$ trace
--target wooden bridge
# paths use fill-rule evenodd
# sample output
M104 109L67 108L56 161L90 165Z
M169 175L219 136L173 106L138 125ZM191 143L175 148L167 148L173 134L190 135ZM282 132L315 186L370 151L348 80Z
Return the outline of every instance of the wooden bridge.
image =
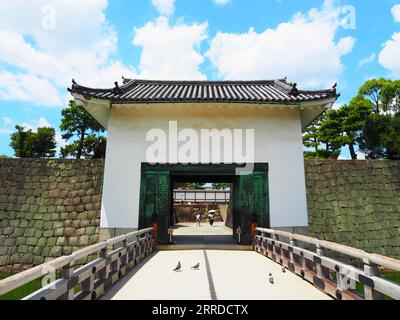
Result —
M301 235L269 229L256 228L254 234L253 251L221 251L211 250L161 251L157 250L156 233L152 228L142 230L129 233L82 249L68 256L61 257L12 276L0 281L0 295L1 295L41 277L52 282L23 299L30 300L51 300L142 299L197 299L211 300L224 299L305 299L374 300L388 297L400 300L400 285L385 279L379 274L381 269L400 271L400 261L346 246ZM98 257L84 266L75 266L81 258L95 255ZM178 261L182 264L182 272L172 271ZM200 270L194 270L189 267L200 261ZM273 274L274 284L268 282L268 273Z

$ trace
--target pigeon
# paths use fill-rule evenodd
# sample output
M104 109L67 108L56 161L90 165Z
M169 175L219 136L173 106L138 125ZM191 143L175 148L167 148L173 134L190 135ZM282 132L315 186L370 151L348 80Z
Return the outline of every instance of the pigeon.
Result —
M274 284L274 281L273 277L271 273L269 273L269 278L268 278L270 283L273 284Z
M191 267L191 269L198 270L200 265L200 263L197 263L197 264Z
M284 266L282 266L282 272L285 273L286 271L286 267Z
M178 264L175 269L172 270L175 272L177 272L181 270L181 264L179 261Z

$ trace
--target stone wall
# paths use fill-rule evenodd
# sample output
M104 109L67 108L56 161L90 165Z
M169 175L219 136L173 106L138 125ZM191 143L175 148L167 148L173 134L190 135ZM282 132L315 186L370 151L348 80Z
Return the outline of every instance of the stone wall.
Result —
M309 223L309 231L311 235L319 238L345 244L372 252L378 253L400 259L400 161L332 161L311 160L305 162Z
M67 255L80 248L97 242L99 233L99 217L101 202L101 194L104 162L100 160L60 160L32 159L0 159L0 270L7 271L16 270L38 264L58 256Z
M0 271L19 270L45 261L61 255L67 255L80 248L97 242L99 238L99 222L104 161L100 160L86 160L0 159ZM309 222L309 232L314 236L394 257L400 258L400 161L360 161L306 160L305 164Z

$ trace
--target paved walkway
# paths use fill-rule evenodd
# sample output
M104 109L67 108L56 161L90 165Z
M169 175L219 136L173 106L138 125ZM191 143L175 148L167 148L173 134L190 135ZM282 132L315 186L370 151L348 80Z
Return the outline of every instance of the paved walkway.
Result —
M202 222L200 226L197 226L197 224L192 222L186 223L179 223L174 226L174 235L178 236L182 236L182 235L186 236L209 235L232 235L232 229L225 226L225 222L214 222L213 227L207 222Z
M291 300L305 299L310 300L325 300L330 298L307 282L290 272L282 273L280 266L267 258L253 251L229 251L193 250L191 251L158 251L142 262L118 282L114 286L102 299L107 300L113 299L120 300L164 300L168 299L177 300L247 300L251 299L262 300L276 300L280 299ZM182 272L173 272L172 270L179 260L182 265ZM268 280L269 271L273 274L275 282L272 286ZM196 271L189 268L200 261L200 269Z
M182 223L174 225L174 231L173 240L177 245L184 244L233 244L232 229L225 226L225 222L215 222L212 226L207 222L202 222L200 226L195 223L187 222L189 223Z

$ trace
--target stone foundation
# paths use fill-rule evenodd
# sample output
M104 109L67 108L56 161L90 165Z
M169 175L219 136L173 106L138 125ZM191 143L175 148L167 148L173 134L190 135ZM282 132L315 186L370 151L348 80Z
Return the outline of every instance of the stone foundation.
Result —
M39 264L59 256L70 254L78 249L97 242L99 238L99 214L101 206L101 195L103 172L103 160L57 160L35 159L0 159L0 270L11 271Z
M305 161L309 225L309 235L322 239L345 244L368 251L400 259L400 161L386 161L382 160L368 161L354 161L314 160L316 161Z

